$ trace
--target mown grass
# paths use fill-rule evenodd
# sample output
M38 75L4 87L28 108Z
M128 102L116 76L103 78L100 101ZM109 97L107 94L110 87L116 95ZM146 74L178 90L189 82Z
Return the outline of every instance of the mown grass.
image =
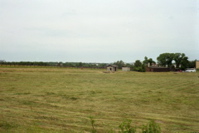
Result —
M90 122L91 116L95 121L95 130L98 132L119 131L119 125L126 119L132 120L132 124L138 128L141 132L142 125L147 123L152 119L160 125L162 132L168 133L169 132L199 132L199 73L176 73L172 72L162 73L147 73L129 72L103 73L104 70L88 69L45 68L6 68L0 67L0 132L91 132L93 127Z

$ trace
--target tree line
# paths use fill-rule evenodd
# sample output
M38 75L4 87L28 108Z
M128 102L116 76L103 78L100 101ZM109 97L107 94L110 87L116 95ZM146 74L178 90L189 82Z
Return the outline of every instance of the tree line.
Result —
M26 61L14 62L9 62L2 60L0 60L0 65L16 66L45 66L60 67L70 67L85 68L104 68L109 64L105 63L91 63L75 62L34 62L28 61L24 62Z
M157 63L151 58L149 58L145 56L143 61L137 60L132 64L126 64L121 60L113 63L119 67L117 68L122 68L122 66L126 66L130 67L135 71L145 72L146 66L153 66L163 67L167 67L171 69L180 70L185 70L187 68L193 68L197 67L195 65L196 60L192 61L189 61L187 56L183 53L161 53L157 58Z
M151 66L156 64L157 67L157 65L159 66L171 68L174 68L178 70L184 70L187 68L195 68L195 61L189 61L187 56L183 53L161 53L157 58L157 63L151 58L149 58L145 56L143 61L137 60L133 63L125 63L124 61L120 60L113 63L110 63L111 64L117 65L119 69L120 69L125 66L126 67L131 67L134 71L138 71L143 72L145 71L146 66ZM32 62L28 61L14 62L9 62L2 60L0 60L0 65L7 65L14 66L18 65L23 66L46 66L63 67L67 67L86 68L106 68L106 67L109 63L92 63L74 62Z

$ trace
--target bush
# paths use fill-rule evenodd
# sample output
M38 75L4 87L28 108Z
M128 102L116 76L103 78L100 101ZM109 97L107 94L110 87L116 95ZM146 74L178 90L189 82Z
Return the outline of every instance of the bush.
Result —
M90 120L92 128L91 133L96 133L97 132L94 126L95 121L91 115Z
M135 127L131 127L131 122L133 121L129 120L127 120L125 121L119 125L119 127L121 131L118 133L136 133L136 128Z
M161 133L161 130L158 124L156 123L154 122L156 121L151 120L153 121L150 121L146 126L145 124L142 128L142 133Z
M143 125L141 129L142 129L142 132L140 133L161 133L161 131L160 126L156 123L154 122L156 121L151 120L147 125ZM126 120L124 121L119 125L119 129L120 129L119 133L136 133L136 127L132 127L131 124L132 121L130 120ZM95 128L95 124L94 126L95 120L92 118L94 117L88 117L90 118L91 126L92 126L91 133L97 133L97 130ZM107 132L111 133L115 133L115 131L113 130L111 130Z

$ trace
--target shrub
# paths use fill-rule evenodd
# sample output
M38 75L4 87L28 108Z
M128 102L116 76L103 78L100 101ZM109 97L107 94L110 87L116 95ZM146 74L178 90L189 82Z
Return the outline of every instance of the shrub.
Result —
M148 124L143 126L142 129L142 133L161 133L161 130L158 124L156 123L154 122L156 121L151 120Z
M96 133L97 132L94 126L95 121L92 116L88 117L90 118L90 120L92 128L91 133Z
M153 120L151 120L147 125L143 125L141 129L142 130L141 133L161 133L161 130L159 125ZM132 121L130 120L126 120L124 121L119 125L119 129L120 129L119 133L137 133L136 128L137 127L132 127L131 124ZM95 119L94 121L93 117L88 117L90 118L91 126L92 126L91 133L97 133L97 130L95 128ZM108 133L117 133L113 130L109 130Z
M118 133L136 133L136 128L131 126L131 122L133 122L131 120L127 120L125 121L119 125L119 127L121 131Z

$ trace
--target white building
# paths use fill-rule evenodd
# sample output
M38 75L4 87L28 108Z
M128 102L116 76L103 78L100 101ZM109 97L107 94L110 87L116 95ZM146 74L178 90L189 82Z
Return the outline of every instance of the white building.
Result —
M130 67L122 67L122 71L130 71Z

